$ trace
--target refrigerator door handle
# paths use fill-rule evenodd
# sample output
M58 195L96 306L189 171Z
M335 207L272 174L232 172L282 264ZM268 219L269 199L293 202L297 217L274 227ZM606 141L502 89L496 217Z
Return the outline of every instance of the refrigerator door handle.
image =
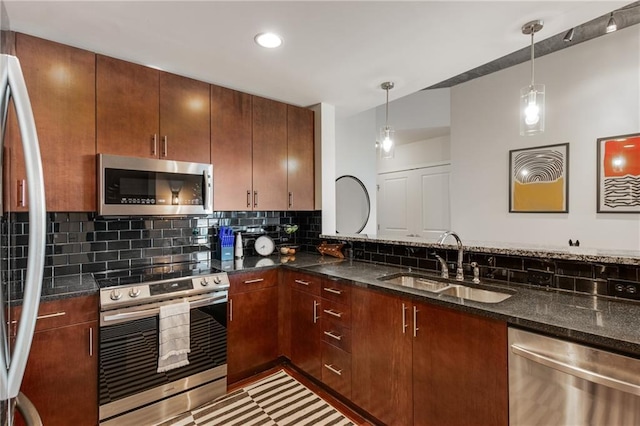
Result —
M37 410L32 402L31 402L21 391L15 399L16 404L16 408L21 414L27 426L43 426L43 422Z
M3 54L1 59L4 65L0 81L0 98L2 102L1 111L3 115L7 112L9 93L13 99L23 147L27 181L30 188L28 192L29 222L28 258L21 315L17 332L13 353L9 353L8 342L1 342L0 359L0 400L7 400L18 396L32 342L41 293L45 252L46 230L46 211L43 174L38 139L30 101L18 58ZM9 307L3 305L8 301L2 300L2 310ZM2 125L6 125L4 115Z

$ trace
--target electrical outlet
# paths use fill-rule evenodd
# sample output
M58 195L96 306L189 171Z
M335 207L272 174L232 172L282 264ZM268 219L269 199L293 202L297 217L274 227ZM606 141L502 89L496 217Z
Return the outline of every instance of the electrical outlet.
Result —
M527 269L527 280L529 284L549 287L553 285L553 281L554 273L549 271L540 270L534 269Z
M615 279L608 279L608 292L610 296L614 296L629 299L640 300L640 282L630 281Z

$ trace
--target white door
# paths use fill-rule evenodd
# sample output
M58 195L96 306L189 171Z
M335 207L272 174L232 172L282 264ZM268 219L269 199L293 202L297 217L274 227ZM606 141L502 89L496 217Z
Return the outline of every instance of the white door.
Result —
M411 223L409 204L410 204L409 177L405 172L398 172L378 175L378 205L377 209L378 225L378 234L390 236L406 236L411 233L410 229Z

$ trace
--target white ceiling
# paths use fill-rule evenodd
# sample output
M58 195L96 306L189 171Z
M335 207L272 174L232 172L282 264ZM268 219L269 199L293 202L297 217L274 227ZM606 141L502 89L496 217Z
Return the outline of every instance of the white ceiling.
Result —
M302 106L324 102L335 105L338 116L347 116L385 103L385 94L379 83L390 80L396 84L389 97L393 100L412 93L527 46L530 40L521 33L521 26L532 19L544 19L545 25L535 41L552 36L631 2L629 1L385 1L193 1L4 1L11 30L22 32L254 94ZM253 41L255 34L272 30L284 37L284 44L276 50L261 49Z

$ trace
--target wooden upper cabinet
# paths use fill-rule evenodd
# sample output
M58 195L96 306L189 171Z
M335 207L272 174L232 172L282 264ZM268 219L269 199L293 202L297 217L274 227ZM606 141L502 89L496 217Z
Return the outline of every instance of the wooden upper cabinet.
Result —
M252 210L253 189L252 174L252 95L217 86L211 85L211 161L214 167L214 207L215 211Z
M109 57L98 55L96 84L97 98L97 152L127 156L154 158L158 158L160 141L159 136L159 71L154 69Z
M182 161L192 161L202 163L210 163L210 84L172 74L162 72L160 76L160 131L159 150L160 158Z
M287 115L288 185L288 210L313 210L315 206L314 167L314 112L309 109L287 105Z
M30 98L40 145L45 185L46 207L48 211L92 211L96 210L95 111L95 55L90 52L23 34L17 33L15 37L17 55L20 61ZM27 210L26 189L22 190L19 183L25 180L24 161L15 113L10 111L7 138L7 158L10 162L9 197L7 209L14 211Z
M98 54L96 87L97 93L97 152L119 155L206 163L210 163L210 122L209 85L203 82L163 72L140 65L104 56Z
M252 112L253 136L253 210L287 210L288 206L287 179L287 104L259 97L254 96Z

